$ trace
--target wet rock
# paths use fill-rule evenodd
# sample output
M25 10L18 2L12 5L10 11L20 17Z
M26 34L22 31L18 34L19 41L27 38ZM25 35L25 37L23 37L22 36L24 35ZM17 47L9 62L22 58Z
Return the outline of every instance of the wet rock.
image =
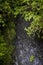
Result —
M32 40L29 39L25 31L24 30L25 27L29 27L28 26L29 23L24 21L25 20L21 20L23 19L19 17L18 19L17 28L17 39L15 43L16 48L15 53L16 51L15 55L16 61L12 61L15 62L14 65L39 65L43 65L43 64L42 64L43 60L40 60L38 56L42 54L38 53L41 52L39 50L39 46L38 48L36 41L31 39ZM33 62L30 62L30 56L33 55L35 56L35 58ZM38 51L38 52L37 53L37 51ZM42 62L41 63L41 61L42 61Z

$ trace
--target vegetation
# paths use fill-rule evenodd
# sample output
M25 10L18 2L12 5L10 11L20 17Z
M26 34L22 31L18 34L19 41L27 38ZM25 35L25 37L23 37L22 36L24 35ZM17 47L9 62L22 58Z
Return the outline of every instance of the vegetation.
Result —
M25 16L25 20L28 21L29 20L30 22L32 18L32 22L31 22L29 27L27 28L24 29L26 30L28 35L30 36L34 36L37 35L39 37L37 38L42 38L43 40L43 0L37 0L39 1L35 0L36 1L32 0L31 1L29 0L29 4L30 8L29 6L30 11L26 12L24 16Z
M12 5L10 2L10 0L9 1L7 0L0 0L0 65L11 65L12 59L12 55L13 49L16 47L12 45L14 44L12 44L16 36L15 27L15 21L14 16L12 12L13 12L13 10L10 6L10 3ZM7 3L7 1L8 1L8 2ZM11 0L11 2L12 2L12 1Z
M14 47L13 45L7 45L4 40L2 34L0 37L0 65L10 65L10 64L12 61L12 55L11 57Z
M34 54L33 56L32 54L30 57L30 62L33 62L35 58Z
M3 65L7 65L7 62L9 64L10 63L9 59L11 59L11 55L14 47L13 46L12 44L11 44L16 36L15 27L16 29L15 24L16 21L14 20L17 18L18 14L21 14L23 18L27 21L31 21L32 18L32 22L31 22L29 27L24 29L26 30L28 35L31 36L35 36L35 33L38 37L43 38L43 0L0 0L0 65L2 65L3 62ZM6 61L5 62L5 60L6 60Z

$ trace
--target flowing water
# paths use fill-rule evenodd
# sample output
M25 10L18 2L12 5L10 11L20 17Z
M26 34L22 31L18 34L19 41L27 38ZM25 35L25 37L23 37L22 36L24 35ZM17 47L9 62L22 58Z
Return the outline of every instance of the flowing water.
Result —
M17 38L15 44L16 48L14 53L13 56L13 65L43 65L43 55L42 57L43 53L42 54L43 50L42 49L40 53L40 48L42 47L38 47L40 46L36 44L39 43L37 41L33 39L29 39L27 33L26 35L26 30L25 32L24 28L29 26L29 22L24 21L19 15L17 22ZM31 60L33 61L30 60L33 55L34 59Z

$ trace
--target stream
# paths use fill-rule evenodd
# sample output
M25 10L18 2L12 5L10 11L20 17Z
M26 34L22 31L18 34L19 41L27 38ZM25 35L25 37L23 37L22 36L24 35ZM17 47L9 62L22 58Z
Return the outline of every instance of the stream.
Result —
M15 43L16 49L15 47L15 51L13 55L13 65L43 65L43 50L41 49L43 46L41 44L40 45L38 41L31 38L30 40L28 36L29 35L27 35L25 30L24 29L24 28L29 26L29 22L24 21L19 15L17 22L17 38ZM33 61L30 60L33 55L34 57Z

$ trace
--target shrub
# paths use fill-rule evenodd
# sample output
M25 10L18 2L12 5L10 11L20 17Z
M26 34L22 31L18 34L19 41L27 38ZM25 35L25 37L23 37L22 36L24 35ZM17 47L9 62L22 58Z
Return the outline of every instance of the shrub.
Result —
M31 36L35 36L35 33L39 38L43 38L43 0L37 0L39 1L35 0L36 1L32 0L31 1L29 0L29 7L30 11L26 11L28 12L24 13L24 17L26 21L30 20L29 21L32 19L33 19L29 27L27 28L24 29L26 30L28 35Z
M10 64L12 61L12 55L11 57L14 47L13 45L8 46L5 42L3 38L3 36L1 36L0 39L0 65L12 65Z

